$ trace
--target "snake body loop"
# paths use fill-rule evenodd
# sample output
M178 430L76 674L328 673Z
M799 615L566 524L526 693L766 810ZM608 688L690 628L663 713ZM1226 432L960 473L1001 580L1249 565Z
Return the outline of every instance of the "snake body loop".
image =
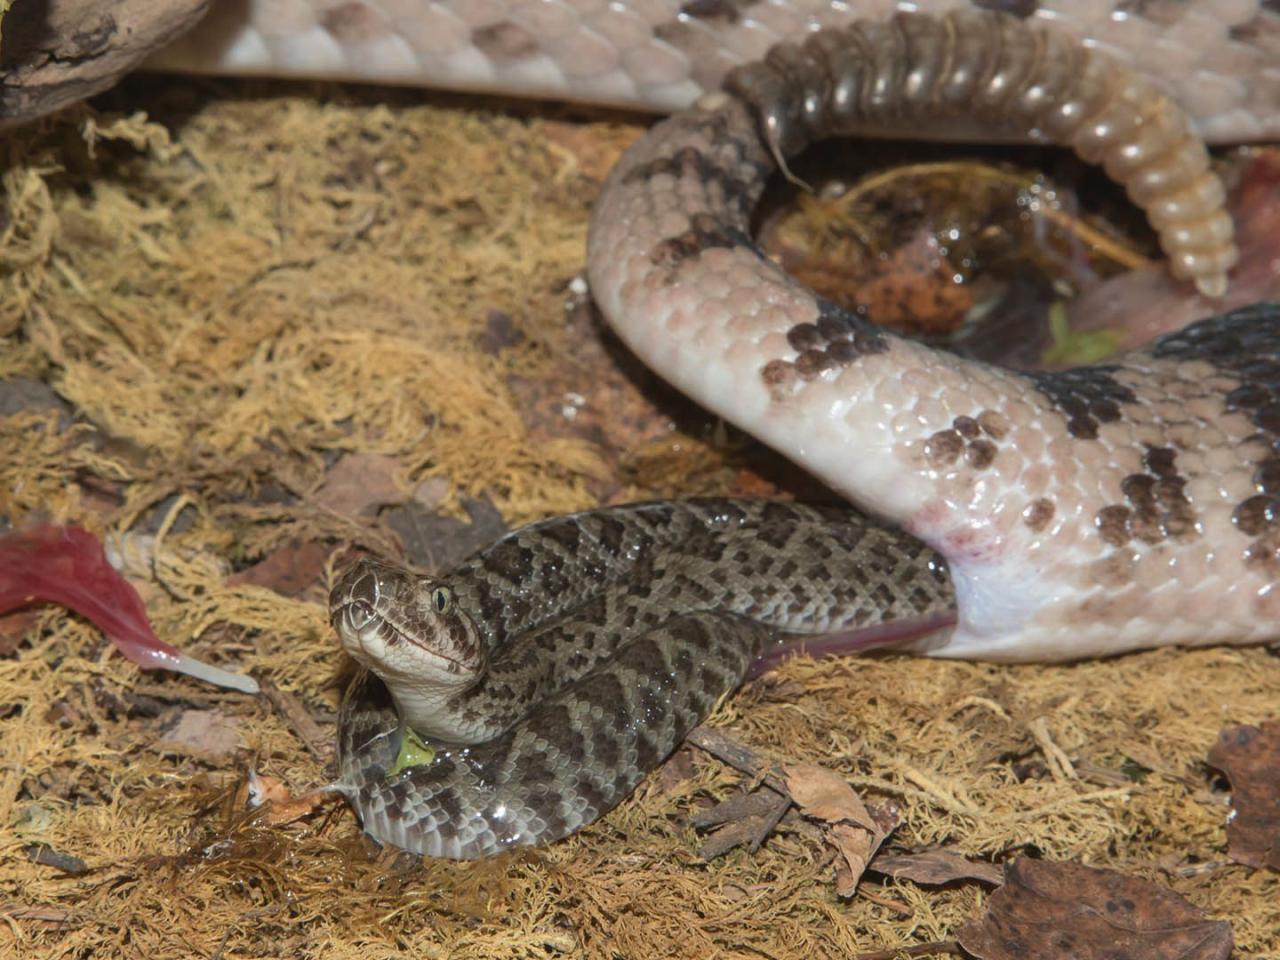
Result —
M1270 0L1174 0L1138 3L1120 0L699 0L380 0L214 0L212 12L195 31L151 61L165 70L359 80L612 104L662 112L682 109L720 85L727 71L759 59L777 42L799 43L815 30L841 28L856 20L885 20L897 9L941 16L953 10L989 8L1009 11L1028 24L1048 27L1074 47L1102 50L1185 107L1199 133L1211 142L1246 142L1280 138L1280 12Z
M1151 85L1107 57L1075 43L1061 33L989 11L959 10L942 17L902 13L887 21L859 21L844 29L818 32L799 45L779 44L760 62L734 69L726 79L725 89L743 101L759 119L765 141L778 156L797 154L814 139L868 131L913 134L922 127L954 121L958 115L987 124L986 137L1039 140L1072 147L1086 162L1100 164L1150 217L1177 278L1193 280L1205 295L1219 297L1227 290L1226 272L1238 259L1221 181L1210 171L1208 154L1184 112Z
M608 321L632 350L684 393L803 465L855 503L900 525L948 556L959 597L960 624L941 655L1023 660L1111 654L1144 646L1262 640L1272 636L1280 606L1270 513L1259 523L1238 513L1256 496L1272 497L1279 419L1239 406L1240 396L1267 407L1277 391L1277 308L1265 304L1200 323L1192 339L1178 338L1081 370L1028 374L968 361L880 331L860 315L812 294L763 255L750 236L750 213L775 165L774 152L828 132L805 124L833 118L833 107L854 66L790 50L762 68L747 68L730 83L741 91L707 95L694 108L656 125L616 165L593 212L588 253L590 285ZM885 101L901 100L917 70L904 70ZM1004 62L997 57L975 61L988 73ZM930 26L943 39L962 30ZM1079 92L1069 83L1061 93L1073 103Z

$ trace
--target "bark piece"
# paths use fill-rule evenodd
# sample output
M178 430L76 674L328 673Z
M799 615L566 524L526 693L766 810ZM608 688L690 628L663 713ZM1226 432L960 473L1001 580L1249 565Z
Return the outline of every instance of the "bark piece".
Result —
M0 128L35 119L105 90L146 57L192 27L206 12L210 0L16 0L0 20Z

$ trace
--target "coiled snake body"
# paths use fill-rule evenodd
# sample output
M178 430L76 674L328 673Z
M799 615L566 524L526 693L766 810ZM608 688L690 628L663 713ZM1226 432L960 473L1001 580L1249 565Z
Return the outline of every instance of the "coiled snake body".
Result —
M779 503L711 499L619 507L545 521L515 532L438 579L420 579L401 569L370 560L354 563L333 590L333 620L348 652L383 678L366 672L347 693L340 736L342 778L368 832L385 841L426 854L468 858L488 855L514 844L545 842L564 836L606 812L677 746L723 693L733 689L779 633L827 633L905 621L925 625L945 615L954 601L943 560L925 546L849 511ZM440 744L434 762L388 778L405 723ZM429 646L434 663L424 664L420 643Z
M607 183L591 223L590 285L609 321L639 356L698 401L787 454L854 502L887 518L929 546L849 513L728 501L629 507L549 521L515 533L439 580L422 580L372 560L356 563L333 590L332 617L346 648L367 667L344 702L340 733L341 783L373 836L422 853L469 858L562 836L604 813L668 753L779 632L824 634L904 618L937 622L953 601L938 550L953 578L959 621L928 653L1011 660L1066 659L1171 643L1255 642L1276 637L1280 571L1280 307L1264 304L1216 317L1105 365L1056 374L1024 374L971 363L895 337L800 287L760 253L748 233L750 212L776 165L814 138L851 131L947 129L959 110L1006 136L1066 143L1119 178L1156 225L1174 271L1211 296L1222 291L1235 253L1218 183L1185 115L1150 84L1057 31L1035 29L1012 17L966 7L946 17L909 16L822 33L729 74L725 88L656 127L624 156ZM432 742L432 761L389 775L406 723ZM1252 28L1272 43L1275 16L1259 7ZM1274 132L1279 95L1261 122Z

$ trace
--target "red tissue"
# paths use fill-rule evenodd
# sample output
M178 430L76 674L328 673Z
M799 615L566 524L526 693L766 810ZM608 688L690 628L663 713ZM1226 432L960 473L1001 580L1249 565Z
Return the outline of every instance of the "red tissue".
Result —
M111 566L98 539L80 527L43 524L0 536L0 614L36 602L54 602L77 612L99 626L124 656L144 669L167 669L184 672L218 684L255 692L253 679L198 662L158 639L150 625L143 602L135 588Z

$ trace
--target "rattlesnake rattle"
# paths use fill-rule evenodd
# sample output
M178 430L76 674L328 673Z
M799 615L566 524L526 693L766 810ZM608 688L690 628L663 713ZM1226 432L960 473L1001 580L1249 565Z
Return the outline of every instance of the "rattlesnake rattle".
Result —
M662 759L779 634L831 633L902 620L916 629L943 625L954 600L959 622L914 645L932 655L1012 660L1059 660L1175 643L1255 642L1275 638L1280 503L1280 308L1264 304L1216 317L1105 365L1057 374L1022 374L961 360L893 336L802 288L762 255L748 233L750 213L776 164L822 135L947 121L962 104L976 117L1069 145L1119 178L1156 224L1174 272L1210 294L1221 292L1235 253L1218 183L1183 113L1139 77L1069 40L1001 14L964 9L943 17L903 16L821 33L730 74L723 89L657 126L626 153L608 179L592 218L588 258L591 287L608 321L639 356L699 402L793 458L852 501L885 517L920 541L850 512L725 500L620 507L547 521L516 532L447 574L427 579L374 560L357 561L332 589L331 617L346 649L366 668L347 693L340 720L340 784L374 838L425 854L469 859L562 837L604 814ZM389 776L405 724L429 741L434 759Z

